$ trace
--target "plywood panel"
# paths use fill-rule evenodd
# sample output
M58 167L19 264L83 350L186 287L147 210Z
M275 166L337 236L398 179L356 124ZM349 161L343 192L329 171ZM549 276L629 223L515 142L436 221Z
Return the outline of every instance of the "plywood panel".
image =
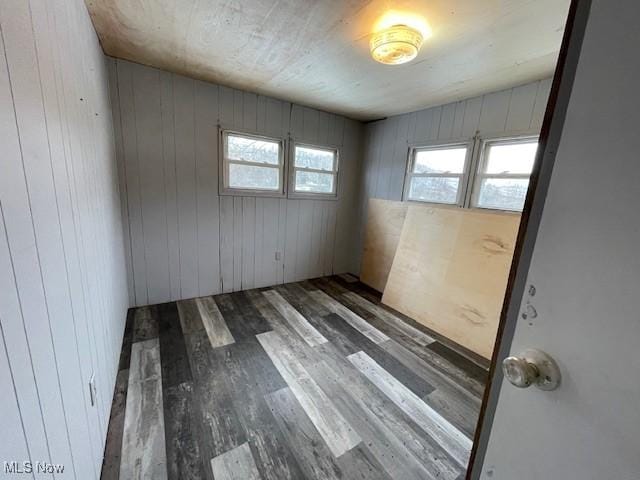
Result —
M405 219L408 204L404 203L377 199L370 199L368 208L363 253L363 257L360 277L362 282L381 292L384 291L399 241Z
M491 137L538 134L549 92L550 79L547 79L437 107L376 121L366 125L362 179L361 204L359 208L365 212L369 198L381 198L401 201L408 160L409 146L429 145L435 142L473 142L476 136ZM364 243L366 215L361 215L359 220L363 234L360 240ZM392 151L393 157L389 163L388 153L390 144L395 147Z
M497 213L474 210L411 205L408 209L397 250L383 297L384 303L463 346L487 358L491 355L511 262L520 216L515 214Z

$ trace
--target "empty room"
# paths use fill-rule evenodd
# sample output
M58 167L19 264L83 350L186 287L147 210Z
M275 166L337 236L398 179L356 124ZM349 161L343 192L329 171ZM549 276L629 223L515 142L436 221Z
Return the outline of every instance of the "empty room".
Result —
M640 405L637 298L640 288L637 144L640 6L632 0L0 0L0 478L66 479L347 480L634 480L640 470Z

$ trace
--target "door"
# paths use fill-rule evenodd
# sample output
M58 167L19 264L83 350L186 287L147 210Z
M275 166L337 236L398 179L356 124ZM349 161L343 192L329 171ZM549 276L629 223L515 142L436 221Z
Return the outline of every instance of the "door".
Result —
M636 0L577 0L566 69L572 70L573 87L566 88L568 80L563 77L553 119L550 115L549 144L543 158L540 188L535 194L521 259L515 278L512 300L506 315L505 335L497 366L507 354L516 355L529 347L544 350L558 362L562 376L560 387L553 391L514 388L498 371L494 378L471 478L493 480L640 480L640 81L640 3ZM544 201L544 171L552 162L553 167ZM557 120L564 101L563 125ZM527 260L527 240L532 247ZM557 151L552 143L557 134ZM536 220L536 207L542 214Z

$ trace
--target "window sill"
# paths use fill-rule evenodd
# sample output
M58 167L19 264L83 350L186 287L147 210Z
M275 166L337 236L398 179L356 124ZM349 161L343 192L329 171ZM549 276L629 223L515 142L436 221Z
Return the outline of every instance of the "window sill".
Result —
M218 196L227 196L250 197L256 197L279 198L287 198L286 192L277 191L269 192L271 191L266 191L235 189L221 189Z
M293 199L301 199L316 200L335 201L339 200L338 194L330 194L297 192L289 192L286 198Z

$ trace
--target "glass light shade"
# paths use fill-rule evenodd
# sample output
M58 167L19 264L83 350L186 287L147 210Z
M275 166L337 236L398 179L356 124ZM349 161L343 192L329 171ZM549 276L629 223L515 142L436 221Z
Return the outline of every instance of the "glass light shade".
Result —
M384 64L393 65L403 64L412 60L416 57L423 42L423 35L416 29L403 25L394 25L394 26L374 34L371 39L370 44L371 55L377 61Z

